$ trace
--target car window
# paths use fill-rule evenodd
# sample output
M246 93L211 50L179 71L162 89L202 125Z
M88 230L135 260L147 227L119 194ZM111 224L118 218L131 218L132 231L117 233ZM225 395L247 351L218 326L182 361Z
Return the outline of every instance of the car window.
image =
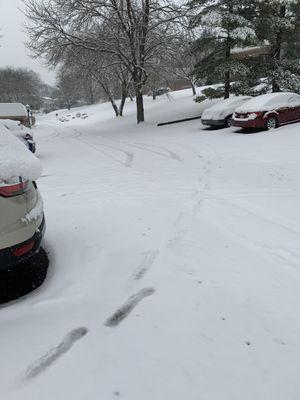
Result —
M290 104L288 105L299 106L300 106L300 96L294 95L292 95L289 99L288 103Z
M291 95L289 94L283 94L278 96L277 96L269 100L267 103L268 106L277 107L283 107L288 105L288 102Z
M240 99L240 101L245 102L246 102L252 99L251 97L247 97L249 98L244 98Z

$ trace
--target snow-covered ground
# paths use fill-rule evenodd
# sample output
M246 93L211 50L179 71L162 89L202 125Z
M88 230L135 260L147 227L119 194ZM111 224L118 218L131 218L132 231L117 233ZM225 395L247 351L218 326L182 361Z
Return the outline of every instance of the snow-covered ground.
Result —
M129 103L122 119L114 118L110 105L104 104L80 109L89 117L72 119L78 110L72 111L68 122L57 121L54 113L39 120L35 132L39 157L43 164L43 174L38 183L44 199L47 222L45 245L50 254L51 264L46 284L26 298L0 308L0 369L0 395L4 400L161 400L298 400L300 395L300 319L298 308L300 297L300 157L299 123L269 132L243 134L234 129L211 130L203 128L199 120L158 128L156 122L198 114L189 91L172 95L172 101L160 96L156 101L146 97L146 124L135 125L134 104ZM68 111L58 113L66 117Z

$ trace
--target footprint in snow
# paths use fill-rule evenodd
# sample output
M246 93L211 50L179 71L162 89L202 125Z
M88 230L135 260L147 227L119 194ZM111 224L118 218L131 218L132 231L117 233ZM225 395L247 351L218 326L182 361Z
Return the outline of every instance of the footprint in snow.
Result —
M88 333L88 329L84 327L80 327L69 332L59 344L55 347L51 349L32 364L29 366L25 372L24 377L25 380L30 380L36 377L43 372L48 368L59 358L64 354L70 350L74 343L83 337Z
M115 327L121 323L130 313L138 304L140 302L146 297L151 296L155 291L155 289L151 288L144 288L134 295L129 298L125 304L124 304L112 314L112 316L108 318L105 324L107 327Z
M143 258L139 266L137 271L134 275L134 279L137 280L138 280L142 279L154 263L159 253L159 251L157 250L149 250L143 253Z

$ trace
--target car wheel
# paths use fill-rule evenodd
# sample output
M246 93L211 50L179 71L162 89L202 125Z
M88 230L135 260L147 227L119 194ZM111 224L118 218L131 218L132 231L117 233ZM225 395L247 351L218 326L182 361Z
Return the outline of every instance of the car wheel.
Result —
M232 115L231 115L227 117L225 121L225 126L227 127L231 127L232 125Z
M278 127L278 121L276 117L272 116L270 117L268 117L266 121L266 129L268 130L272 130Z

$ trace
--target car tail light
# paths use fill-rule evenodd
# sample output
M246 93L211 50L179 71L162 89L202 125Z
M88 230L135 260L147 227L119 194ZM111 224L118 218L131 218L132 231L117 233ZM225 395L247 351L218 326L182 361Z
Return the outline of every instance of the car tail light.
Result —
M16 257L20 257L28 253L34 248L35 242L36 241L32 241L28 243L19 247L15 250L13 251L13 255Z
M256 112L251 113L254 114L258 116L261 116L263 113L260 111Z
M4 182L3 186L0 182L0 196L3 197L12 197L20 195L26 192L26 191L28 187L28 181L21 181L18 183L12 183L14 184Z

